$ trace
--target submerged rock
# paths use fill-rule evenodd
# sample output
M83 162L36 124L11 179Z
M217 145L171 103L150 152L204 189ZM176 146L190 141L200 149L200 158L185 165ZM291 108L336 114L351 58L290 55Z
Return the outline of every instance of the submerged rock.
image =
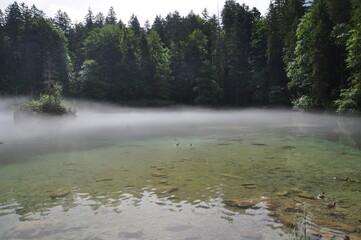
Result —
M283 225L287 227L294 228L296 225L295 217L292 215L282 215L278 217L278 218Z
M51 193L50 196L53 199L67 196L71 191L66 189L59 189L61 190L57 190Z
M340 223L333 222L325 220L316 220L315 223L321 226L336 230L345 232L349 233L353 233L356 232L356 228L352 226Z
M268 145L263 143L259 143L253 142L255 143L251 143L251 145L260 146L266 146Z
M246 189L254 189L258 188L254 185L256 184L250 183L245 183L240 185L242 186Z
M351 240L361 240L361 235L359 234L350 234L349 236Z
M318 238L316 239L322 239L331 240L336 238L334 237L336 237L334 233L328 232L323 230L315 229L310 229L309 232L314 236Z
M290 192L286 190L281 192L276 193L276 195L281 197L285 197L290 195Z
M106 179L102 179L96 180L96 182L100 182L113 181L113 179L111 178L104 178Z
M248 198L244 199L227 199L222 202L227 206L234 207L235 207L243 209L251 208L260 203L266 203L267 206L269 206L269 199L261 198Z
M288 145L280 147L282 149L287 150L291 150L297 148L293 146L289 146Z
M239 176L228 174L221 174L222 177L225 177L230 178L243 180L243 178Z
M152 171L151 176L156 177L163 178L167 178L167 174L162 172L153 172Z
M297 205L287 203L283 205L282 205L280 209L284 212L293 213L302 213L305 211L301 209L296 206Z
M160 187L156 187L155 190L157 192L163 194L171 193L179 190L179 188L178 187L170 186L158 186Z
M314 196L308 193L298 193L297 195L298 197L308 199L313 200L316 198Z
M162 180L158 183L163 184L168 184L168 181L166 180Z

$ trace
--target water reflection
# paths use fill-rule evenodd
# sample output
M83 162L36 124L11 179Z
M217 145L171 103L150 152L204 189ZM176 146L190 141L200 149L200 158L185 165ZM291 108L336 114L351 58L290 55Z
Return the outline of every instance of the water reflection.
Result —
M73 194L66 198L72 198L74 206L70 207L58 198L57 205L47 209L46 217L40 213L33 212L26 214L27 221L15 222L15 214L6 215L9 224L13 223L13 227L4 232L0 239L55 239L59 238L66 239L111 239L238 239L280 239L284 233L279 229L274 229L281 225L276 223L268 215L268 210L262 206L248 210L242 214L225 209L219 199L209 199L207 209L200 204L193 204L186 201L175 200L173 196L160 197L153 192L144 191L139 198L129 194L122 194L119 199L102 199L91 197L87 194Z

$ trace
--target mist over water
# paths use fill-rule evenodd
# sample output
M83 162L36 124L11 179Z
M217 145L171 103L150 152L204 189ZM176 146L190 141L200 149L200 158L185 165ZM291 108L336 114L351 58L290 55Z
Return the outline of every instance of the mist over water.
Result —
M79 101L77 105L77 115L76 119L57 117L43 117L24 119L19 123L15 123L13 118L15 99L0 99L0 140L7 142L17 141L36 138L37 140L44 139L48 140L55 139L59 140L63 139L68 141L74 138L84 137L88 140L95 139L117 138L124 139L136 137L153 137L185 135L208 135L213 133L218 126L237 126L245 128L254 128L258 129L271 128L294 127L304 130L315 129L332 133L339 131L352 134L356 136L360 134L360 118L334 116L323 114L311 114L295 112L288 110L266 110L256 109L234 110L215 110L209 109L180 107L160 108L132 108L92 102Z
M300 191L316 195L323 191L327 193L328 201L341 201L336 212L322 209L324 202L309 202L305 203L312 213L312 227L319 230L318 220L330 219L336 223L339 209L345 224L356 225L361 211L357 203L360 198L361 168L361 129L360 118L321 114L302 113L285 110L248 109L240 110L230 110L183 107L161 108L131 108L78 100L77 117L34 117L15 123L13 118L15 99L0 99L0 239L76 239L151 239L287 239L287 231L283 227L284 222L271 214L273 210L261 204L247 210L231 208L224 205L223 199L266 198L274 200L278 214L294 215L297 211L290 213L283 206L299 207L293 199ZM336 176L353 178L352 184L338 184L331 179ZM48 197L58 189L70 191L66 196L55 199ZM277 192L288 191L288 197L279 197ZM341 236L345 233L328 229L336 236Z

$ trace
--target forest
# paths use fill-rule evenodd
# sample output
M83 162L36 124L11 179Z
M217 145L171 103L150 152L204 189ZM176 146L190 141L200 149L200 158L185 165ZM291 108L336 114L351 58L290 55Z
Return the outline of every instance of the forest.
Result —
M183 104L216 107L291 107L303 111L319 110L349 113L361 111L361 0L272 0L264 17L258 10L233 0L227 0L219 13L210 13L205 9L200 15L192 12L183 17L176 10L164 17L157 15L152 23L148 21L142 26L134 14L126 24L120 20L112 6L107 13L93 13L92 9L85 10L84 22L73 22L65 11L59 10L54 17L49 17L34 5L29 6L15 2L0 12L0 95L7 96L26 95L36 99L44 90L47 82L60 82L66 97L79 98L123 104L153 106Z

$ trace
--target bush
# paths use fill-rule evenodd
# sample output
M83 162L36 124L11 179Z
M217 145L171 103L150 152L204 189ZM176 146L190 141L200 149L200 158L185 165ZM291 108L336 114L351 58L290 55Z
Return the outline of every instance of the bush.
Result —
M293 108L299 111L308 111L312 110L314 106L313 107L313 102L311 98L312 97L306 96L308 95L304 95L292 102L293 104Z
M336 112L339 113L358 113L358 102L361 98L361 93L356 87L354 88L345 89L341 90L340 99L339 99L333 102L336 108Z
M48 94L40 94L40 96L39 100L35 101L34 100L27 103L19 106L18 109L20 110L39 113L44 113L49 114L60 115L72 112L71 109L67 109L66 105L62 103L62 98L61 94L62 90L62 86L60 84L52 82L48 82L47 90Z

